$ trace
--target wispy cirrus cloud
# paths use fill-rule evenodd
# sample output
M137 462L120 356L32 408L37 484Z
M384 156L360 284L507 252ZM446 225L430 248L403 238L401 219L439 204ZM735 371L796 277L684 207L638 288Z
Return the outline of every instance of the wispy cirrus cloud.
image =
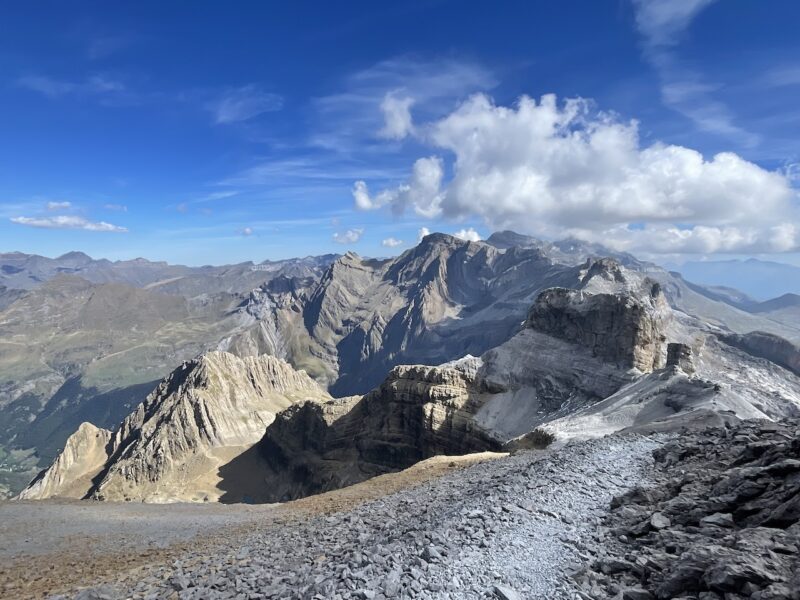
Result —
M636 13L636 26L643 39L644 58L653 66L660 79L662 99L667 106L691 120L698 129L728 138L745 147L752 147L760 143L760 137L737 124L733 113L727 105L716 97L721 85L709 81L707 76L686 65L680 58L677 47L694 19L717 0L632 0Z
M17 86L38 93L50 98L56 98L70 95L81 96L118 94L126 91L126 86L118 80L102 75L92 75L82 80L66 80L43 75L28 75L17 79Z
M341 91L314 99L312 104L316 114L316 128L310 140L311 145L345 154L353 154L366 147L380 147L379 141L387 139L403 139L410 131L412 108L418 118L431 118L446 112L455 102L476 91L489 90L497 85L497 81L490 71L478 64L447 58L431 60L422 60L406 56L382 61L352 74L345 79Z
M64 210L68 209L72 207L72 203L68 201L49 201L46 205L47 210L53 211L58 210Z
M125 205L113 203L108 203L103 206L107 210L122 212L127 212L129 208Z
M207 104L207 109L211 111L217 124L230 124L249 120L264 113L278 111L283 107L283 97L278 94L266 91L254 84L251 84L226 90L217 98Z
M45 217L30 217L20 216L9 219L14 223L31 227L49 229L66 229L83 230L97 232L128 232L127 228L119 226L103 221L91 221L79 216L65 215Z

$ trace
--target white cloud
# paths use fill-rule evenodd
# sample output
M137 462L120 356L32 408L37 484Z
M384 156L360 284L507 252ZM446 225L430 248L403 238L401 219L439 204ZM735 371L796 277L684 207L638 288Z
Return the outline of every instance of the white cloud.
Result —
M104 205L104 208L108 210L123 212L127 212L128 210L127 206L120 204L116 204L110 203Z
M408 182L392 189L387 189L382 191L374 197L370 196L367 185L364 181L358 181L354 184L353 193L356 208L360 210L374 210L389 204L396 213L402 213L409 205L419 216L432 217L440 213L442 196L440 191L444 174L443 163L439 157L432 156L425 158L420 158L414 163L411 177Z
M364 232L364 228L352 228L354 229L349 229L344 232L335 232L333 235L333 241L342 244L350 244L357 243L361 238Z
M214 115L217 124L228 124L248 120L263 113L280 110L283 105L283 99L280 95L264 91L252 84L226 91L217 101L210 103L208 107Z
M97 222L93 222L78 216L66 216L40 217L23 217L25 216L11 218L12 222L23 225L40 228L55 229L74 229L101 232L128 232L127 228L101 221Z
M781 172L770 172L731 153L720 153L707 160L695 149L659 143L641 147L636 122L624 122L608 114L593 112L589 102L576 98L559 103L554 95L543 96L539 102L524 96L515 107L496 106L486 95L476 95L445 117L419 128L427 133L421 140L451 158L453 178L443 182L444 158L433 156L416 161L408 182L369 197L365 182L358 182L353 193L360 209L389 205L398 213L409 207L422 215L458 219L478 215L493 229L511 228L547 237L576 236L630 249L678 252L784 251L799 247L798 230L779 225L798 222L797 195Z
M390 236L389 238L384 239L381 243L383 247L393 248L398 247L404 245L403 241Z
M251 236L254 232L253 228L249 227L244 227L244 228L240 230L241 235L246 236Z
M422 240L425 237L431 234L431 230L428 228L423 226L418 230L418 234L417 238L418 242Z
M685 31L698 13L717 0L632 0L636 10L636 20L638 29L647 39L650 44L658 46L667 46L677 44L677 37Z
M467 241L476 242L481 241L482 238L478 232L473 228L471 227L467 229L463 228L458 231L453 233L453 236L462 240Z
M662 99L666 105L690 119L699 129L726 137L748 147L759 144L759 136L735 124L734 116L726 105L714 97L714 93L720 86L709 83L706 76L683 64L675 48L698 14L717 0L632 0L636 13L636 25L644 40L644 55L657 72L661 81Z
M400 139L410 133L411 120L410 109L413 103L415 113L426 119L437 117L445 112L457 101L475 91L489 90L496 85L496 81L489 71L477 64L449 59L422 61L403 56L377 63L347 77L340 92L315 99L313 103L317 118L316 133L311 141L312 145L344 154L353 154L365 149L380 150L381 146L374 145L378 138Z
M46 204L47 210L63 210L71 208L72 204L68 201L59 202L57 201L51 201Z
M400 95L397 91L393 91L386 94L381 104L381 111L383 112L385 124L379 133L381 137L398 140L407 137L412 131L413 126L410 109L414 102L412 98Z

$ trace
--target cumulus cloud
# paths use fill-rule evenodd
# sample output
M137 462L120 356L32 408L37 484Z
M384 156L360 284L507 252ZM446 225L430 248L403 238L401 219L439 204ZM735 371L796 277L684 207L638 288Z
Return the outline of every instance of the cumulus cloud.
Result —
M411 177L408 182L394 188L384 190L375 196L370 196L367 184L363 181L358 181L354 184L353 193L356 208L360 210L374 210L390 204L395 213L402 213L409 205L419 216L432 217L440 213L442 196L441 189L444 173L442 159L435 156L420 158L413 164Z
M263 113L280 110L283 105L283 98L279 95L265 91L252 84L226 91L218 100L209 104L208 107L214 115L217 124L227 124L249 120Z
M350 244L357 243L361 238L364 232L364 228L352 228L354 229L349 229L344 232L335 232L333 235L333 241L342 244Z
M431 234L431 232L429 228L425 227L421 227L418 231L418 235L417 238L418 242L422 240L425 237Z
M401 246L405 243L401 240L397 239L393 237L385 238L381 243L383 247L393 248Z
M53 229L73 229L100 232L128 232L127 228L101 221L97 222L90 221L80 216L75 216L63 215L65 216L41 217L25 217L23 216L11 218L12 222L23 225L40 228Z
M414 102L411 97L400 95L397 91L393 91L386 94L381 104L381 110L383 114L385 122L383 128L379 131L379 135L385 138L398 140L407 137L412 131L412 120L410 109Z
M71 208L72 204L68 201L59 202L57 201L51 201L46 204L47 210L63 210Z
M452 178L444 182L445 159L436 155L415 161L408 182L370 195L365 182L359 180L354 188L355 206L367 210L389 205L396 213L409 209L428 217L462 218L479 215L492 229L511 228L549 237L572 235L605 242L629 249L678 252L775 252L798 248L798 230L779 224L798 222L797 194L782 173L767 171L729 151L707 158L691 148L658 143L643 147L640 143L637 123L593 110L591 103L577 98L559 102L554 95L545 95L539 101L523 96L514 107L497 106L486 95L478 94L461 104L450 115L425 125L422 140L452 160Z
M462 240L474 242L481 241L482 238L478 232L473 228L471 227L467 229L465 227L458 231L453 233L453 236Z

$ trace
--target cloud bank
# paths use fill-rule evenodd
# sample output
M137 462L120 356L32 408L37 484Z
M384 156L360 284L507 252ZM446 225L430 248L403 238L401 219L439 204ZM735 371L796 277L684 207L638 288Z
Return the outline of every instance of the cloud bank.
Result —
M386 207L399 214L409 210L428 218L462 219L478 215L492 229L512 228L547 237L574 236L611 245L619 249L669 253L758 252L780 252L796 250L800 243L796 192L782 173L767 171L731 152L720 153L708 159L692 148L658 143L643 147L640 142L637 123L594 110L590 102L582 99L557 100L556 95L544 95L539 101L523 96L514 107L498 106L485 94L474 95L441 119L414 126L418 140L435 150L433 155L415 160L406 182L371 194L366 181L356 181L353 191L356 209L371 210Z

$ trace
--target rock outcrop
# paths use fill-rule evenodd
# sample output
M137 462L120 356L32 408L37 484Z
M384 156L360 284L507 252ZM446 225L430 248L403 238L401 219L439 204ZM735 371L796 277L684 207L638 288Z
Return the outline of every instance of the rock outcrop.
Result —
M528 316L527 325L538 331L588 348L596 356L625 368L636 368L645 373L661 367L664 363L663 351L666 338L666 321L669 309L658 284L652 283L644 294L616 293L587 294L583 289L576 290L557 288L545 290L538 298Z
M25 500L31 500L55 497L80 498L84 496L92 484L92 479L99 474L108 459L112 432L85 422L69 437L63 450L54 463L47 469L41 472L17 498Z
M329 400L330 396L303 372L296 371L284 361L270 356L240 358L224 352L210 352L181 366L162 382L134 412L124 420L107 444L107 459L86 487L71 486L74 497L89 497L106 500L133 500L153 502L215 500L223 496L229 486L237 489L229 499L243 499L249 490L245 474L228 468L223 474L226 465L250 449L260 438L277 413L295 402L310 399L317 401ZM84 448L78 439L67 457L61 456L42 479L58 481L68 478L59 471L62 464L82 463ZM48 497L45 489L35 497Z
M603 541L606 554L576 576L583 593L595 598L743 598L767 600L800 598L800 432L795 421L784 423L750 422L686 433L655 452L655 487L639 488L614 499L606 524L609 533Z
M666 367L675 367L690 375L695 372L695 367L692 347L687 344L674 342L667 345L667 356Z
M351 397L323 403L307 402L295 405L279 414L258 446L271 469L267 477L273 501L290 499L353 484L379 474L403 469L434 455L457 455L486 450L499 450L502 444L489 432L482 429L472 418L486 396L476 378L478 359L467 359L443 367L401 366L392 370L382 385L363 397Z
M724 342L742 350L753 356L768 360L784 367L796 375L800 375L800 348L794 344L776 335L759 331L745 334L733 334L720 336Z

